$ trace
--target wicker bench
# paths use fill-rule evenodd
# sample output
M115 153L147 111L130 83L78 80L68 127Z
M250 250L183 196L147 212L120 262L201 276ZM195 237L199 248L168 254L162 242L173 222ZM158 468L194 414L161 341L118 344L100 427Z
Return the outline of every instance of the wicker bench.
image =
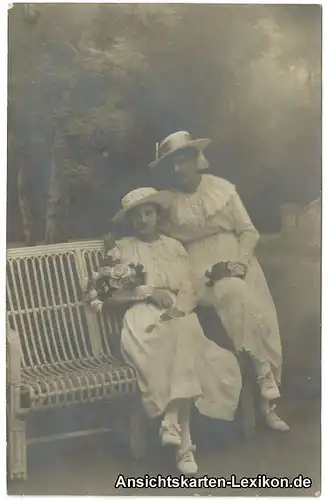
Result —
M101 249L101 242L93 241L13 249L7 250L7 416L8 438L8 468L11 479L27 477L27 445L35 443L71 437L75 434L79 436L112 429L108 428L93 428L64 435L59 434L46 437L28 439L26 428L30 420L38 412L132 396L137 407L137 386L134 370L118 358L122 314L117 311L104 316L97 315L84 306L82 298L82 282L90 271L97 268ZM136 437L133 442L131 437L131 449L136 456Z
M131 409L128 413L129 444L134 457L142 457L147 446L144 431L146 426L141 409L134 370L122 361L119 353L122 311L117 308L111 309L107 315L96 314L84 306L82 288L84 279L98 267L102 248L101 241L91 241L11 249L7 251L7 400L8 464L10 479L23 479L27 477L27 445L101 432L117 429L113 427L93 427L73 432L30 438L26 430L30 421L42 412L89 404L127 399L131 402ZM254 433L255 419L249 385L244 384L241 406L243 410L243 426L246 437Z

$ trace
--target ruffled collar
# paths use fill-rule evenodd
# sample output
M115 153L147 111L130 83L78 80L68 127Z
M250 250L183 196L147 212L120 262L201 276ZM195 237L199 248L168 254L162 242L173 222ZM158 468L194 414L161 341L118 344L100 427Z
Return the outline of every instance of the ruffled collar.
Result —
M198 205L203 210L206 217L210 217L219 211L222 211L229 202L236 191L236 186L226 180L216 176L208 174L203 174L199 185L196 191L192 193L175 192L175 207L178 207L181 211L177 210L179 216L182 217L181 213L185 207L190 208L195 212Z

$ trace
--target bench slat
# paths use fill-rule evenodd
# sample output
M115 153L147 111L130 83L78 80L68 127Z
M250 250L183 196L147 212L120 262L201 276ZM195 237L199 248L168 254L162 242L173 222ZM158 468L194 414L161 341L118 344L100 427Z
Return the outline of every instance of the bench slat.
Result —
M75 303L71 303L59 305L53 305L37 307L31 309L13 310L8 312L9 315L18 315L18 316L35 312L43 312L48 310L52 311L53 310L58 310L67 309L80 306L83 306L83 302L77 302Z
M136 380L134 371L130 366L122 365L107 356L103 356L99 359L94 358L50 365L40 366L25 369L22 373L22 403L21 413L31 410L39 410L54 407L67 406L71 404L84 403L97 400L106 399L136 393Z
M11 478L26 478L27 473L26 444L26 416L39 411L67 407L135 395L138 389L134 369L123 361L117 361L111 346L119 348L122 315L114 313L112 317L94 313L90 308L85 306L82 287L85 279L91 271L98 270L101 242L91 241L13 249L7 251L7 359L8 367L7 374L9 442L9 469Z
M121 307L105 309L102 314L96 314L96 321L100 334L103 351L106 354L112 353L118 360L121 357L120 352L120 334L122 327L123 313L126 308ZM101 247L97 248L83 249L81 252L86 271L86 276L90 276L100 268L100 261L104 256Z
M84 305L82 301L82 291L76 254L70 250L56 254L47 254L24 257L10 258L7 262L7 298L8 319L11 327L19 332L22 345L22 358L23 366L32 366L47 363L52 363L62 360L70 360L91 357L93 353L89 336L85 334L88 328Z

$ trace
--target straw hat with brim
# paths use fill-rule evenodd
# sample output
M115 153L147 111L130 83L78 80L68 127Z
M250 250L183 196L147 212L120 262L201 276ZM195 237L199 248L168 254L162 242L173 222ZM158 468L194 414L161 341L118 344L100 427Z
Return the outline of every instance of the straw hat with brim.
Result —
M210 144L211 140L206 138L196 139L192 139L189 133L185 131L179 131L168 136L159 144L157 155L157 159L149 164L149 168L153 168L160 164L165 160L178 151L183 150L189 148L194 148L201 152Z
M158 191L153 188L148 187L144 187L133 190L123 197L121 203L122 207L117 214L113 217L112 222L115 223L119 223L123 221L128 213L135 208L141 205L149 203L160 206L162 209L166 209L170 207L172 200L172 193L165 191Z

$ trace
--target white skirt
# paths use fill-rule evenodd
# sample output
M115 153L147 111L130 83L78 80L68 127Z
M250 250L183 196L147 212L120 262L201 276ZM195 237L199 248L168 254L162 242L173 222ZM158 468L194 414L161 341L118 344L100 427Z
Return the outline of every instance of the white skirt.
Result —
M245 350L258 359L269 363L273 371L276 380L279 384L281 379L282 353L280 335L276 310L262 269L255 256L251 260L245 280L234 278L225 278L216 282L212 288L206 288L205 271L209 269L217 262L230 260L237 261L239 247L237 238L231 233L222 233L207 237L192 243L187 246L191 268L192 282L194 288L197 292L202 305L209 305L214 307L227 333L232 340L237 350Z
M207 417L231 421L234 417L238 402L242 384L239 366L234 354L220 347L205 337L195 313L186 316L161 323L158 320L163 311L152 304L144 303L139 303L129 308L124 317L121 342L123 355L126 361L132 364L136 371L138 383L145 409L150 418L154 418L164 413L169 402L176 399L189 398L193 399L199 412ZM150 324L157 324L150 333L145 330Z

